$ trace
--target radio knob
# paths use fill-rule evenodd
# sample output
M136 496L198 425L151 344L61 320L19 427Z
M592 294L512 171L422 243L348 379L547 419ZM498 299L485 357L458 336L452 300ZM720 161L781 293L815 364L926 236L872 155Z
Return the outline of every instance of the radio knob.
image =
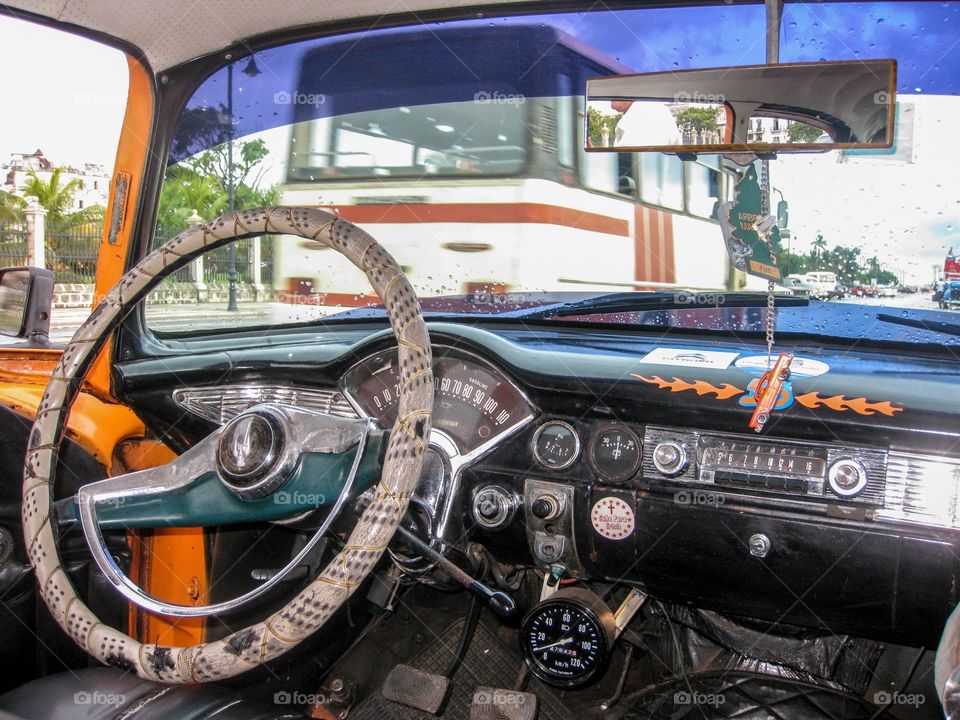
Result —
M685 470L688 464L688 457L686 447L675 440L661 441L654 449L652 458L654 465L659 472L669 477L677 476Z
M857 496L866 488L868 477L866 470L860 462L851 458L841 458L833 463L828 470L828 482L831 490L839 496L848 498Z

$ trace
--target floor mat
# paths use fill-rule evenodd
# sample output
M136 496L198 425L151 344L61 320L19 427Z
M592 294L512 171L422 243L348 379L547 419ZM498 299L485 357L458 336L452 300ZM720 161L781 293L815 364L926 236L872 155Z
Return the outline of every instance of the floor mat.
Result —
M484 624L480 622L461 666L453 677L449 700L443 712L436 716L386 700L378 691L350 712L350 720L427 720L438 717L448 720L468 720L473 696L477 686L511 688L522 662L521 656L502 645L495 636ZM463 624L462 619L449 628L409 664L426 672L443 673L458 643ZM533 693L539 698L538 720L573 720L573 716L553 690L532 679L525 691Z

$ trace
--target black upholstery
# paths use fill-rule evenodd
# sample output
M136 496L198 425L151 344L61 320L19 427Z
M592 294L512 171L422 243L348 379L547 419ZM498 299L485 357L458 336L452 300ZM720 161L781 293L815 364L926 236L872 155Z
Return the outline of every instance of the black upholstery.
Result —
M304 719L296 707L271 705L252 702L244 698L235 690L214 685L168 686L143 680L132 674L109 668L90 668L60 673L27 683L0 696L0 720L117 720L204 720L214 717L218 720L257 720Z

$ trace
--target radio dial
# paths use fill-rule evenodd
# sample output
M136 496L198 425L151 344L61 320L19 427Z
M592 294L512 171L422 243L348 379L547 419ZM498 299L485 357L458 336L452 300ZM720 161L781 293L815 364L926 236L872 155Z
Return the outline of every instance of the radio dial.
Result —
M828 482L832 491L842 497L854 497L860 494L866 487L868 479L866 470L861 463L851 458L841 458L831 465L828 472Z
M661 441L655 448L653 452L653 462L657 470L664 475L671 477L679 475L686 469L688 462L687 452L685 446L675 440Z

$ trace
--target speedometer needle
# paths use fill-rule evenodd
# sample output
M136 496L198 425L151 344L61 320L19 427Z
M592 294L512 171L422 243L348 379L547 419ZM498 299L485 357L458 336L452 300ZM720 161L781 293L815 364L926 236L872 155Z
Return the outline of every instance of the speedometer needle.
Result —
M547 645L539 647L533 648L533 652L540 652L554 647L568 644L574 641L574 638L571 636Z

